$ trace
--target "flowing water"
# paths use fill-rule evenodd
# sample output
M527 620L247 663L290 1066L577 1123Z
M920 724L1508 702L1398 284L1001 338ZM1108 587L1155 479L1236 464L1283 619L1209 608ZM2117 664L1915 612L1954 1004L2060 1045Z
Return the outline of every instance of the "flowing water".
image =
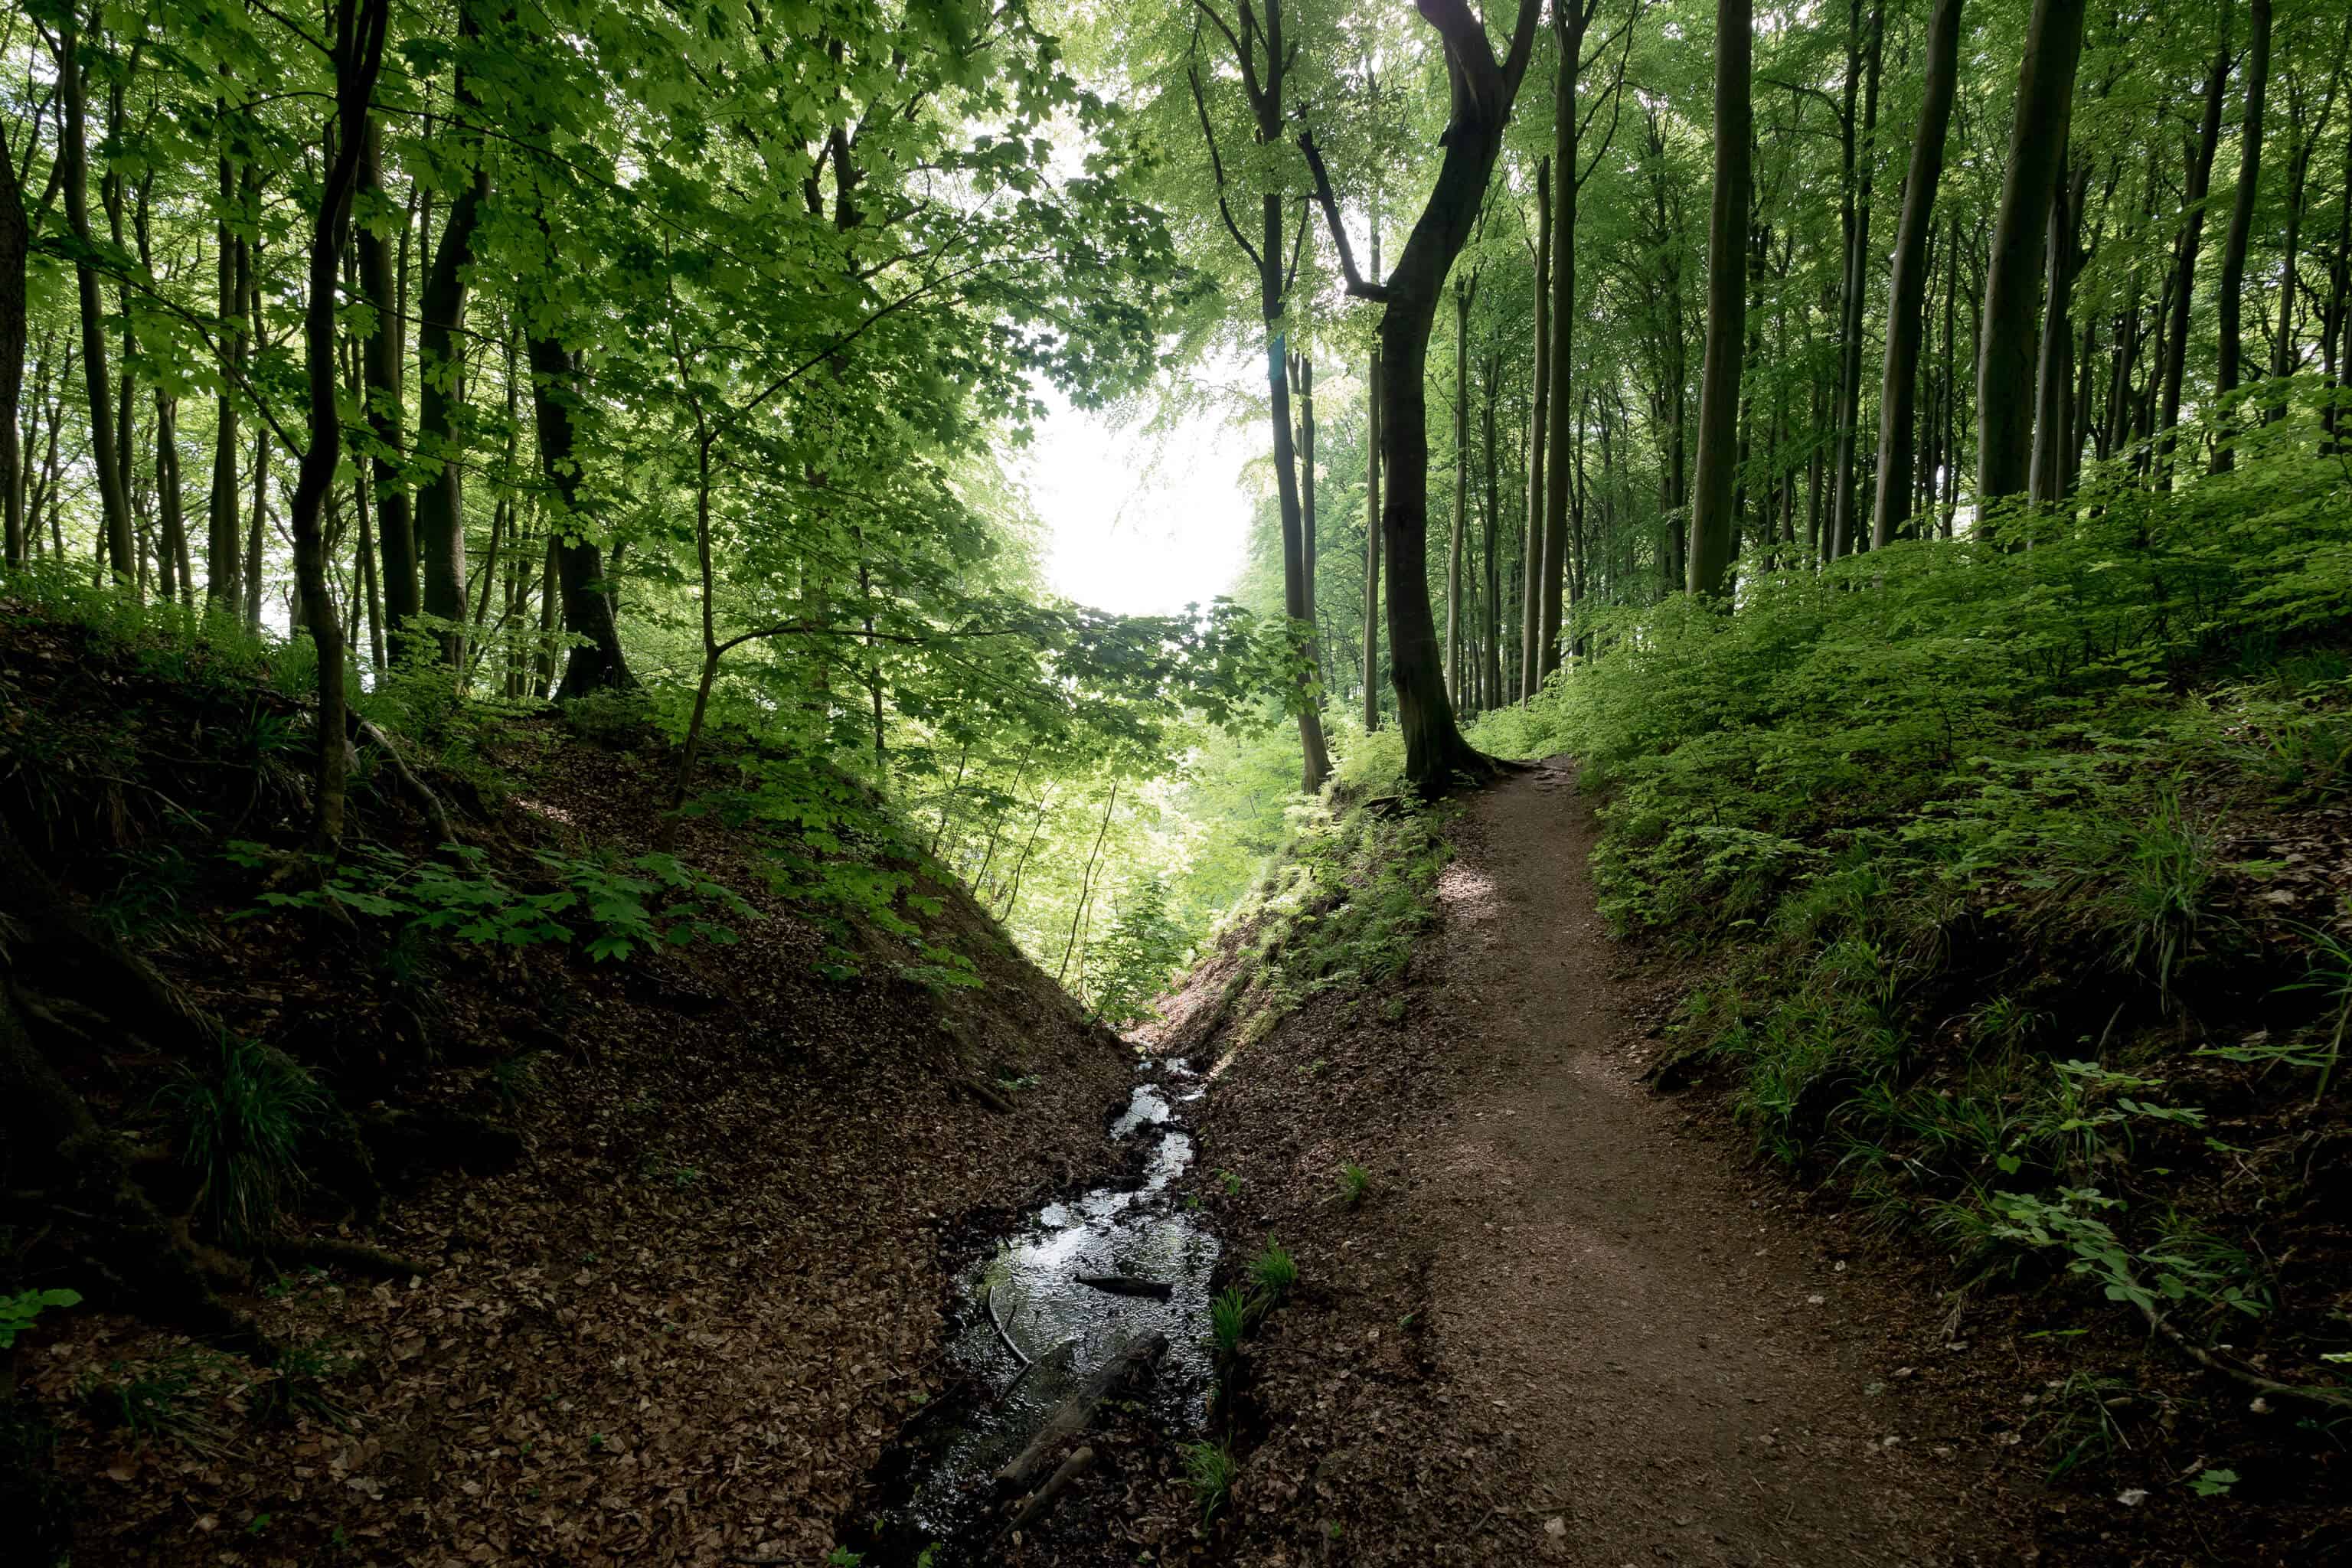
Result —
M1073 1390L1138 1340L1158 1333L1167 1340L1148 1394L1162 1425L1186 1434L1201 1428L1212 1368L1206 1340L1210 1283L1221 1248L1204 1224L1180 1204L1172 1184L1192 1164L1195 1151L1179 1108L1202 1094L1187 1064L1173 1059L1145 1063L1145 1077L1108 1131L1113 1144L1141 1146L1140 1184L1102 1187L1037 1210L1012 1227L993 1252L966 1268L956 1279L950 1354L979 1388L973 1397L942 1415L928 1437L918 1437L896 1494L902 1498L877 1544L943 1542L969 1550L983 1543L994 1528L992 1473L1023 1449ZM1112 1293L1077 1282L1082 1276L1114 1276L1170 1285L1167 1299Z

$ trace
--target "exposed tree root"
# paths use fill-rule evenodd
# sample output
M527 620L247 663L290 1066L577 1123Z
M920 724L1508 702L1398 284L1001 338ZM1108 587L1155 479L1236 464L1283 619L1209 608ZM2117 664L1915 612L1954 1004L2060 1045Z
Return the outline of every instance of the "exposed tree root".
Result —
M2352 1391L2312 1385L2290 1384L2269 1378L2224 1360L2192 1342L2154 1308L2143 1302L2140 1309L2153 1329L2202 1367L2266 1396L2338 1415L2352 1413Z
M331 1237L304 1237L273 1240L258 1250L269 1262L277 1264L295 1263L339 1268L363 1276L398 1281L434 1271L435 1263L405 1258L368 1246Z
M352 715L353 731L362 742L374 746L383 755L400 785L423 814L437 844L459 843L458 837L440 799L407 764L396 745L385 732L367 720Z

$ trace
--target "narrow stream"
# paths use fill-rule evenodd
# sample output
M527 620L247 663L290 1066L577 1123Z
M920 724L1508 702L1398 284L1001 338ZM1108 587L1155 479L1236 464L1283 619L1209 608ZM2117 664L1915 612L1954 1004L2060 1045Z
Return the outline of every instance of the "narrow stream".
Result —
M1144 1144L1141 1184L1103 1187L1042 1207L1013 1226L995 1251L965 1268L956 1279L950 1354L982 1391L918 1440L880 1538L885 1546L907 1542L910 1552L935 1542L981 1557L940 1556L934 1562L982 1561L998 1522L992 1473L1024 1448L1074 1388L1138 1340L1160 1333L1168 1342L1150 1387L1155 1413L1169 1430L1189 1433L1202 1428L1212 1367L1206 1339L1210 1282L1221 1251L1216 1238L1179 1201L1172 1184L1193 1162L1195 1148L1179 1109L1202 1093L1187 1063L1170 1059L1144 1062L1145 1076L1108 1131L1113 1144ZM1078 1282L1090 1275L1168 1284L1167 1299L1110 1292Z

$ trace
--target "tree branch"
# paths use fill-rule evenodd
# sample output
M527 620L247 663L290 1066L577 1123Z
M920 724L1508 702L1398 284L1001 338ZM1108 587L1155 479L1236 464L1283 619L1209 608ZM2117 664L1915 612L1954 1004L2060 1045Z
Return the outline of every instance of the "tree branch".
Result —
M1244 236L1232 215L1226 197L1226 184L1220 153L1205 105L1205 98L1197 66L1188 66L1188 79L1211 159L1220 216L1228 233L1258 270L1263 270L1264 262L1259 253Z
M1316 198L1322 209L1339 254L1349 297L1385 302L1393 297L1383 282L1366 280L1360 272L1341 220L1326 166L1310 130L1301 130L1297 142L1307 162L1314 183Z

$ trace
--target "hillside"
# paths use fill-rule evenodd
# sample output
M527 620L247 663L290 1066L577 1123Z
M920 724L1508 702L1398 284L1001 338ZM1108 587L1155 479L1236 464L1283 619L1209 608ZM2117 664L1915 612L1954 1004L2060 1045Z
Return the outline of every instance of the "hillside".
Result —
M268 667L163 635L58 620L11 600L0 610L0 823L63 903L31 930L26 883L10 883L9 1272L21 1288L78 1290L80 1306L45 1312L15 1352L21 1384L55 1431L54 1479L42 1479L41 1435L15 1419L7 1514L68 1535L75 1562L307 1563L407 1560L719 1561L730 1552L814 1561L889 1433L943 1388L943 1245L952 1221L1066 1188L1102 1157L1101 1115L1123 1098L1131 1056L1022 958L957 888L909 882L901 932L775 892L775 855L805 846L754 815L687 822L665 862L643 863L661 801L663 748L624 719L451 721L415 775L440 801L465 857L435 856L416 793L362 751L350 865L383 879L324 882L300 860L301 788L278 756L299 716ZM161 1280L73 1196L22 1091L26 1047L90 1111L186 1266ZM158 983L171 1008L145 1015L48 963L62 920ZM586 867L604 880L555 909ZM979 985L942 983L941 967L965 963Z

